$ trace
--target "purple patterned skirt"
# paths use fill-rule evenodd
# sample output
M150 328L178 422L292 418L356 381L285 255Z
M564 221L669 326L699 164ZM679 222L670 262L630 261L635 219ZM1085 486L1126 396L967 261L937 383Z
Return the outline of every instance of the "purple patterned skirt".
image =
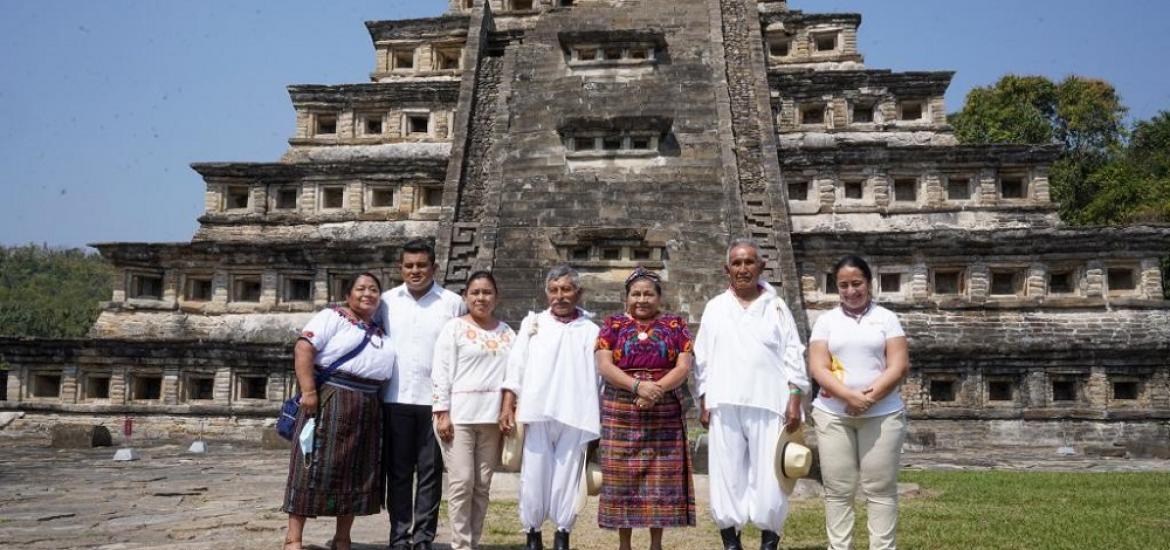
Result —
M639 409L631 392L606 384L602 395L600 457L603 479L599 507L599 526L603 528L636 528L692 526L696 523L694 490L691 475L691 459L686 437L683 400L680 390L670 392L650 409ZM631 373L639 379L658 378L644 372Z

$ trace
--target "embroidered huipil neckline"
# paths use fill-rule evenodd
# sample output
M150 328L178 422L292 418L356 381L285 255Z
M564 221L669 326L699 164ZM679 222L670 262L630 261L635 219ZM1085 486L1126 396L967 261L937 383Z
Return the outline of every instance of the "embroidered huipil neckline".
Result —
M630 319L634 324L637 330L637 334L636 336L639 341L644 341L648 339L653 332L654 326L659 320L661 317L661 312L648 322L639 321L638 319L627 313L626 317Z
M373 331L374 336L385 336L385 333L377 323L367 323L348 309L345 308L344 305L333 305L333 310L344 319L354 326L367 332Z

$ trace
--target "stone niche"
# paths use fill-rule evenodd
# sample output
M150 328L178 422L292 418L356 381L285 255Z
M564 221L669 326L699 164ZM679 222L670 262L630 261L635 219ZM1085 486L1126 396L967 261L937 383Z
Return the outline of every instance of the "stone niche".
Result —
M773 109L777 114L777 128L780 133L809 132L942 131L948 129L943 98L954 72L917 72L895 73L885 70L851 71L820 71L806 70L770 73L768 77L773 94Z
M1075 262L1058 255L1051 258L1010 256L982 258L977 256L948 258L942 257L880 255L868 257L875 275L874 286L878 301L891 303L967 307L974 305L1001 308L1032 308L1042 305L1052 308L1102 307L1109 298L1122 304L1131 301L1162 302L1162 293L1150 294L1134 282L1140 274L1140 260L1113 260L1109 269L1091 269L1089 262ZM837 303L837 293L831 272L834 258L826 258L819 262L803 262L799 265L806 304L813 308L829 307ZM1115 286L1106 297L1090 278L1091 273L1110 272ZM915 286L915 274L925 274L924 285ZM1098 274L1097 281L1109 278Z
M808 14L798 11L777 10L773 5L770 10L762 10L760 23L764 36L765 52L769 69L786 70L809 68L844 70L864 68L864 60L857 47L858 29L862 20L859 14Z
M445 82L405 82L389 84L358 84L331 86L309 85L290 86L289 92L297 114L296 132L289 142L292 146L323 145L368 145L410 142L446 142L451 140L453 112L458 100L458 81Z
M674 141L671 137L672 119L652 116L624 116L606 119L589 119L575 118L564 121L558 129L567 161L585 161L627 159L648 159L673 154L671 148ZM602 164L607 167L612 165Z
M1167 379L1170 367L1149 364L1149 357L1103 358L1088 360L1083 356L1051 357L1038 363L1030 359L1031 366L1013 365L1019 359L985 353L978 363L968 360L949 360L931 351L913 350L917 365L903 386L902 393L912 413L924 418L1015 418L1046 419L1069 418L1126 420L1147 417L1152 409L1163 410L1170 395ZM949 361L953 366L940 366Z
M374 44L375 56L374 70L369 74L372 80L380 83L428 80L456 81L469 62L464 59L470 18L464 14L452 14L441 17L392 21L371 21L366 24Z
M579 271L589 290L590 307L604 312L621 311L623 306L622 286L626 277L638 266L657 271L662 275L665 281L669 281L669 271L667 267L670 256L667 232L638 228L567 229L550 238L555 249L560 263L568 264Z
M670 58L664 33L653 30L616 30L561 31L558 36L566 65L572 74L595 80L607 77L621 80L648 74L661 64L669 63Z

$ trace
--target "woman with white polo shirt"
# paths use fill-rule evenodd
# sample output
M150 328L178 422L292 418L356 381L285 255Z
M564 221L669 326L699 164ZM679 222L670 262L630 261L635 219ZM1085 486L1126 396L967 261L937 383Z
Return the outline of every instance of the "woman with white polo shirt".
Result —
M830 550L852 549L853 505L856 488L860 486L866 498L870 549L894 549L897 520L897 476L902 445L907 428L904 404L899 393L900 384L908 372L908 345L902 327L894 313L872 302L872 270L862 258L851 255L838 260L832 270L840 298L840 306L822 315L814 325L809 344L809 370L822 388L813 405L826 508L826 526Z

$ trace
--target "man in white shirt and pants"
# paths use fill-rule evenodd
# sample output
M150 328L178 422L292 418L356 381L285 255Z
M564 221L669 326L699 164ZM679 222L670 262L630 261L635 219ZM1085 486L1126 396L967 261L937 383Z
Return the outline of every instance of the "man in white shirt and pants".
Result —
M448 320L466 314L466 308L460 296L439 286L433 279L436 269L434 248L424 240L411 240L404 245L400 257L400 268L404 284L383 293L383 325L389 332L390 342L397 354L394 373L383 394L383 470L386 475L386 506L390 519L389 547L393 550L430 550L436 535L442 487L443 466L440 448L433 427L432 414L433 386L431 376L433 349L440 330ZM413 483L417 472L417 486Z
M788 510L788 501L775 478L772 467L776 445L782 430L794 431L801 423L800 395L811 390L803 355L804 350L791 311L771 286L758 280L765 266L757 244L749 240L735 240L729 249L725 269L730 281L730 289L706 303L695 345L695 374L700 404L700 420L708 429L710 504L725 550L741 550L740 533L749 521L761 530L761 550L776 550Z
M593 354L600 328L577 305L582 295L578 272L567 266L558 266L546 276L546 295L550 307L539 313L530 313L522 322L509 357L500 422L502 431L509 433L517 422L526 424L521 466L519 515L527 535L526 550L542 550L541 526L547 518L555 524L554 550L569 550L569 534L576 520L576 503L587 444L600 437L599 380Z

